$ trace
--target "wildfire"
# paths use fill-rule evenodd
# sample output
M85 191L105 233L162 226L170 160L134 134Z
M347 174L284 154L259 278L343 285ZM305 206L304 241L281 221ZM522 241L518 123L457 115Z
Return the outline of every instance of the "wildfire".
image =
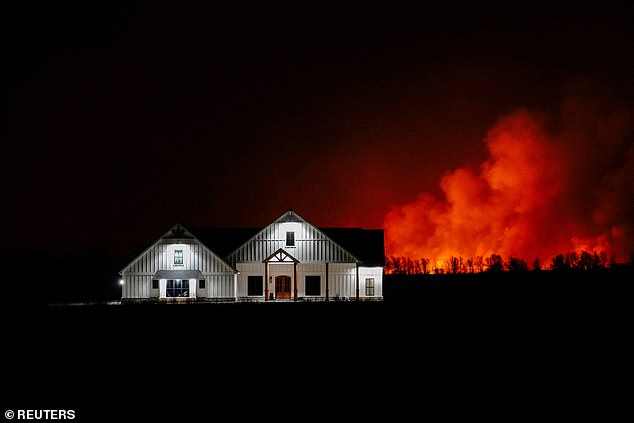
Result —
M618 261L629 261L634 250L634 148L631 142L628 115L622 112L591 107L583 98L575 97L564 102L558 127L541 115L524 110L518 110L500 119L491 129L484 140L490 156L477 168L459 168L445 174L438 183L444 195L440 198L423 192L411 203L393 206L384 219L387 255L409 257L413 259L429 258L432 266L450 269L454 259L477 260L499 255L505 258L520 257L531 262L536 259L545 264L558 254L575 251L579 254L583 251L612 256ZM474 268L473 262L460 265Z

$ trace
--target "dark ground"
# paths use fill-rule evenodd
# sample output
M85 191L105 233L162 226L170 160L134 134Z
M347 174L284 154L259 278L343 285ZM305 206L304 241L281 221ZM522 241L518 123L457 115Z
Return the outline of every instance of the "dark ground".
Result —
M369 418L396 421L410 420L413 412L422 417L435 415L447 418L567 418L577 415L605 420L626 400L620 384L631 377L631 271L561 274L550 272L490 275L386 277L384 303L330 303L52 306L32 305L6 306L3 315L4 388L10 393L3 398L4 409L76 409L79 421L153 419L165 421L226 420L217 413L226 411L241 421L273 413L283 419Z

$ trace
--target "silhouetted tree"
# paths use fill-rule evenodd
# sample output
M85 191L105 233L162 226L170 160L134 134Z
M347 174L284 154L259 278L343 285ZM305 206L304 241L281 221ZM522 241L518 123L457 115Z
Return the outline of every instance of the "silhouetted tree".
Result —
M469 272L470 273L474 273L474 260L473 258L469 258L467 261L467 265Z
M541 270L541 263L539 257L536 257L533 262L533 266L532 270L537 271Z
M449 270L452 272L450 273L457 274L460 270L460 260L456 257L451 256L449 262Z
M474 259L474 264L476 267L477 271L481 273L482 272L484 271L484 267L485 265L484 260L482 256L476 256Z
M433 258L432 261L432 268L434 273L437 274L442 272L438 271L440 270L438 266L438 260L437 258Z
M406 258L404 258L405 264L405 273L408 274L413 274L414 272L414 268L413 261L408 257Z
M509 262L507 266L509 271L517 272L520 271L527 271L528 267L527 263L523 260L519 258L515 257L510 257Z
M565 257L564 265L565 269L570 270L575 269L578 267L579 257L577 253L573 251L566 254Z
M421 261L421 263L423 274L428 274L428 269L430 261L428 258L422 258Z
M565 261L565 257L563 254L559 254L552 258L551 269L557 271L559 271L566 270Z
M497 272L502 271L504 270L503 261L501 256L496 254L492 254L490 257L486 258L486 261L487 271L492 272Z
M579 256L578 267L580 270L587 271L591 271L599 269L599 257L596 253L592 254L586 251L582 251L581 255Z

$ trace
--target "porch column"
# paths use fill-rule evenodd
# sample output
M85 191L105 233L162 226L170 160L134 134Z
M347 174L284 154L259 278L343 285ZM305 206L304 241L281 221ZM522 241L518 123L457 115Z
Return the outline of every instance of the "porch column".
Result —
M266 262L264 263L265 269L265 275L264 279L265 289L265 301L268 301L269 295L269 281L268 262Z
M298 293L297 276L297 262L294 262L294 301L297 301L298 297Z
M356 301L359 301L359 265L357 261L356 266Z
M238 301L239 298L238 293L238 276L239 272L235 272L237 273L234 273L234 297L235 301ZM209 283L208 289L210 289L210 285ZM208 290L207 292L209 292Z
M326 262L326 266L325 283L325 300L328 301L329 301L329 264L330 263Z

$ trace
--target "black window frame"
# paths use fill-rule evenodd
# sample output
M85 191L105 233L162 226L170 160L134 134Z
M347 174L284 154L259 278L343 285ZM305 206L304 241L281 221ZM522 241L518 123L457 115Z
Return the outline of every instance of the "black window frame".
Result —
M305 275L305 296L321 296L321 275Z
M174 250L174 265L183 265L184 263L184 257L183 250L181 249L179 250Z
M285 246L288 247L295 247L295 232L293 231L287 231L286 234L286 242Z
M187 279L168 279L166 286L166 298L189 298L190 281Z
M375 285L376 281L375 278L365 278L365 296L367 297L371 297L375 296ZM372 281L371 286L368 285L368 281Z
M159 280L157 279L153 279L152 282L152 289L157 290L155 289L159 289Z
M263 276L259 275L251 275L247 277L247 296L263 296L264 286L264 280Z
M206 281L205 279L202 279L198 280L198 289L206 289Z

